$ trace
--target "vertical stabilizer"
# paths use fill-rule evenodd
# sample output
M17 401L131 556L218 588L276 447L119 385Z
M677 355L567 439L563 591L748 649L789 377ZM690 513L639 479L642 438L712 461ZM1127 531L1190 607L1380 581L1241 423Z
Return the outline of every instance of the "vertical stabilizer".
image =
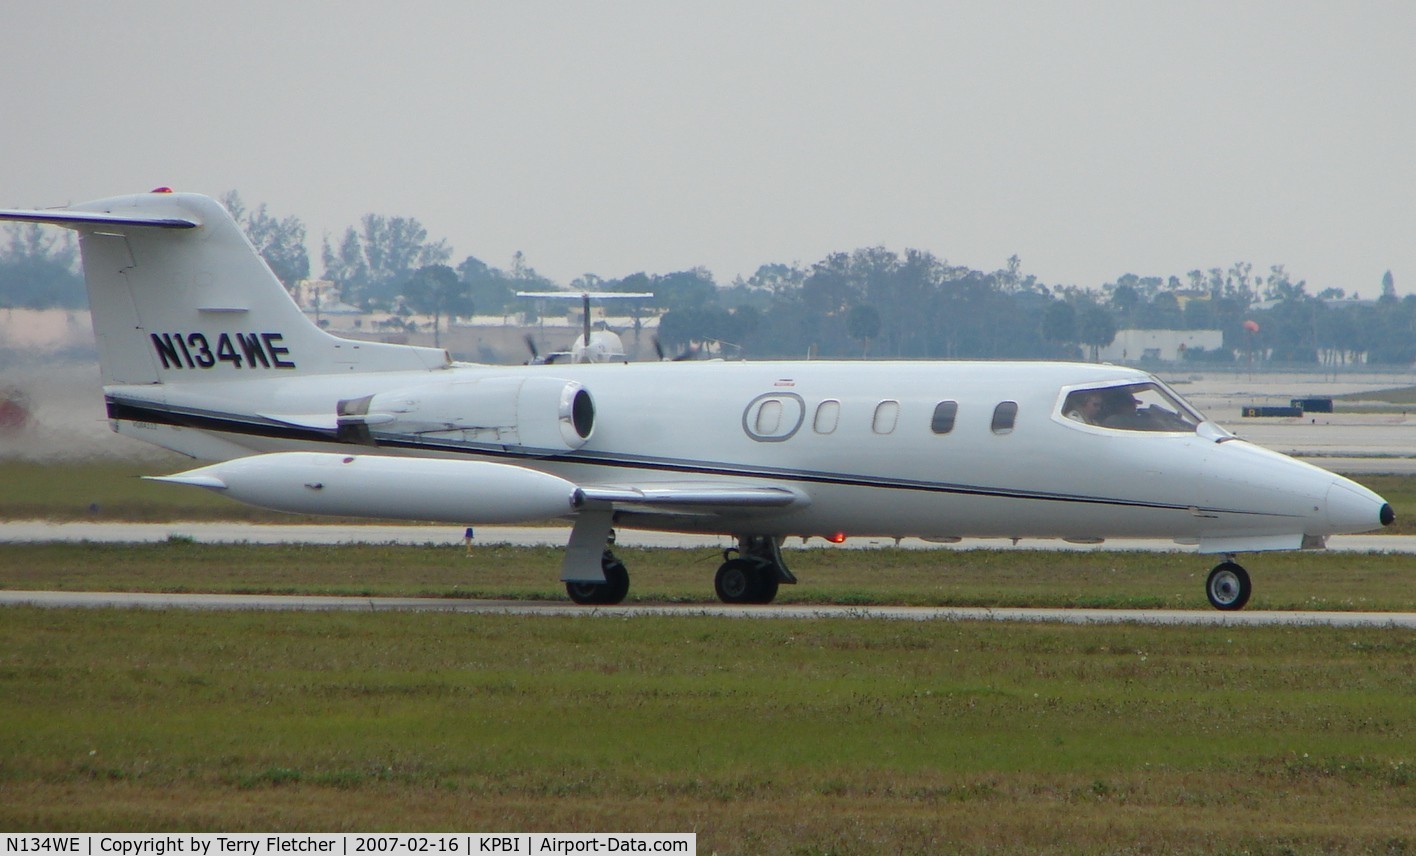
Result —
M0 220L47 223L78 231L85 276L104 385L185 383L282 375L432 369L449 364L443 350L339 339L324 332L307 319L225 209L216 200L196 194L156 192L90 202L65 209L37 211L0 211Z

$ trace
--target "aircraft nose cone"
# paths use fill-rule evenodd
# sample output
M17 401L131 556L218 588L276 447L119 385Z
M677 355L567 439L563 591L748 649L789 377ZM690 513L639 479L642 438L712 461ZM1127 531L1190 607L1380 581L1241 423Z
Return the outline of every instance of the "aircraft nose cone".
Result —
M1395 516L1390 504L1373 492L1344 479L1331 484L1327 496L1327 507L1329 523L1334 533L1357 533L1371 531L1391 524Z

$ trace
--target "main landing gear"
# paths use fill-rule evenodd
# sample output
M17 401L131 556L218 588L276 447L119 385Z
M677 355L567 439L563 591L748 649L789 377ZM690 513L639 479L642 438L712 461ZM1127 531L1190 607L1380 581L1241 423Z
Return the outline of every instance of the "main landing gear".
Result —
M781 583L793 584L798 582L786 566L781 554L778 539L770 536L739 536L738 547L723 551L724 559L715 576L715 591L722 602L730 604L766 604L774 601ZM578 578L565 580L566 591L571 600L581 605L615 605L624 601L630 587L629 577L625 564L612 553L614 537L612 529L608 533L599 561L604 578L603 582L584 579L594 575L581 565L572 565ZM578 561L594 561L594 553L581 552ZM589 546L588 539L599 535L596 529L581 544L582 551ZM576 548L576 537L574 533L568 555Z
M605 582L566 581L566 589L571 600L578 604L587 605L615 605L623 602L629 590L630 582L626 566L606 547L601 560L601 567L605 576Z
M1252 585L1248 572L1240 565L1233 561L1234 556L1226 556L1225 561L1215 567L1210 573L1206 583L1206 593L1209 601L1217 610L1232 611L1242 609L1247 603L1252 593Z
M774 601L781 583L794 584L798 582L786 566L780 552L778 539L768 536L739 536L739 547L723 550L724 561L715 575L715 591L722 602L729 604L766 604Z

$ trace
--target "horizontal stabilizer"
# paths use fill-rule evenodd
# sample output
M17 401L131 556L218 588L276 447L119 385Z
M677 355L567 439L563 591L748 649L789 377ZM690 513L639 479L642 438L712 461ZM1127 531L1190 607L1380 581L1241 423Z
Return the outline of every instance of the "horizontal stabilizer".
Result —
M653 292L594 292L562 291L560 292L516 292L516 297L543 299L599 300L604 299L643 299L656 297Z
M186 219L136 214L117 214L102 212L88 212L63 209L37 210L0 209L0 221L28 222L74 228L109 226L132 226L169 229L190 229L199 226L198 222Z

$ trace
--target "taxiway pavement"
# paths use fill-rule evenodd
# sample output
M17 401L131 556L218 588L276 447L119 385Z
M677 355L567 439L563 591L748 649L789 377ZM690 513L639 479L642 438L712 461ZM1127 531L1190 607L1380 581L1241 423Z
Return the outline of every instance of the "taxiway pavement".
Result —
M1255 611L1233 612L1178 610L886 607L807 605L736 606L717 604L654 604L590 607L561 603L432 598L365 597L21 591L0 591L0 605L25 605L58 608L125 608L254 611L451 612L476 615L625 618L647 616L705 616L746 619L833 619L943 621L1004 621L1037 623L1244 626L1300 626L1365 627L1416 629L1416 613L1289 611Z

